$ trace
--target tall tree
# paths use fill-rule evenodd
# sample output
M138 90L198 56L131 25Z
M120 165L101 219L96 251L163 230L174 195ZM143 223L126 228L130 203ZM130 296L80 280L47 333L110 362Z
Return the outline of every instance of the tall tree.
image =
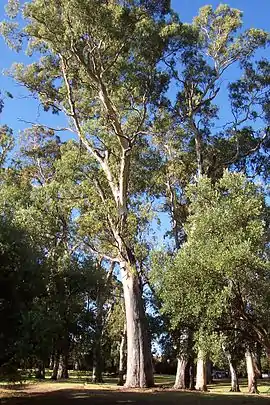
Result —
M63 111L68 118L72 131L76 133L84 147L92 157L94 169L90 175L99 203L103 207L110 249L103 253L120 263L124 291L127 326L128 365L126 386L151 386L153 382L151 355L142 295L142 290L133 242L133 235L129 235L129 204L131 196L131 175L134 165L134 153L141 138L142 132L146 130L153 109L166 87L167 76L160 72L158 64L168 45L168 38L179 29L178 21L169 23L169 1L86 1L57 1L33 0L23 6L23 14L25 25L23 32L15 36L16 24L2 23L2 30L10 40L10 33L15 39L14 46L19 45L23 38L28 40L28 52L42 55L39 60L26 67L17 64L13 69L13 76L39 98L45 109L50 109L54 112ZM14 2L10 2L9 14L14 17Z

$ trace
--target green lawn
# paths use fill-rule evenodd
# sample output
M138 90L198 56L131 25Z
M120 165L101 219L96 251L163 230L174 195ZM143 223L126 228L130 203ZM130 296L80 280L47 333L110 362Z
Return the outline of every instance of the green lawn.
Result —
M240 381L241 393L230 393L230 381L217 381L213 384L209 386L209 392L205 393L176 391L172 390L174 376L156 375L156 388L147 390L127 390L117 387L115 378L106 377L103 384L95 384L87 383L87 378L86 373L71 373L70 379L66 381L52 382L48 379L43 382L34 383L34 380L29 380L27 384L18 384L12 388L2 385L0 392L1 404L12 405L36 405L40 404L55 405L64 405L68 404L81 405L106 405L127 404L142 405L146 404L169 405L205 405L209 404L228 405L266 405L270 404L270 381L260 381L259 385L260 395L247 395L247 388L245 379Z

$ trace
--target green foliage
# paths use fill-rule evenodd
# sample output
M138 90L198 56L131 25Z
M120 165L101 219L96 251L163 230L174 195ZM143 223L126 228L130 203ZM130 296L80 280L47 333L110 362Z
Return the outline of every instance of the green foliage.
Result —
M190 215L185 229L187 236L187 240L175 258L162 260L158 259L153 271L152 280L163 302L163 312L169 316L173 327L194 324L199 332L197 340L202 336L205 343L210 333L229 327L231 322L240 323L244 312L259 322L263 322L265 327L270 328L267 319L262 319L265 314L269 305L269 265L265 249L266 245L263 197L259 189L253 184L247 181L243 175L225 172L223 177L214 186L208 178L202 178L199 183L189 186L188 197L190 201ZM258 296L258 291L261 287L264 291L263 295Z

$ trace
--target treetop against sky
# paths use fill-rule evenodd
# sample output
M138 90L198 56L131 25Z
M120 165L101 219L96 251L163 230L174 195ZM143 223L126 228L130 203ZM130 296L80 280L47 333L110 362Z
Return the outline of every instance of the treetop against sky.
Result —
M33 117L38 121L47 124L51 121L51 117L49 113L44 114L43 109L38 107L38 103L29 96L24 88L14 83L14 80L4 75L0 75L0 88L3 93L6 91L10 92L14 97L13 99L6 97L5 104L5 108L0 118L0 123L8 125L13 128L15 132L29 126L30 125L19 120L20 119L27 121L33 121ZM232 7L237 8L243 12L243 29L254 27L268 30L269 26L270 4L269 0L257 0L256 2L244 0L231 0L222 2ZM192 22L193 17L197 15L200 8L207 4L212 5L215 9L222 1L217 0L213 1L207 0L172 0L171 5L174 10L179 13L181 21L188 23ZM3 38L0 36L0 52L1 56L0 63L0 68L2 72L8 69L12 63L17 62L29 63L33 62L33 58L26 57L21 53L16 53L10 50L5 43ZM0 22L5 18L5 12L4 7L6 2L2 1L0 7ZM65 125L64 117L60 116L56 118L54 115L53 119L55 124ZM226 73L228 80L234 77L235 66ZM260 51L263 56L267 56L264 51ZM222 95L219 100L222 104Z

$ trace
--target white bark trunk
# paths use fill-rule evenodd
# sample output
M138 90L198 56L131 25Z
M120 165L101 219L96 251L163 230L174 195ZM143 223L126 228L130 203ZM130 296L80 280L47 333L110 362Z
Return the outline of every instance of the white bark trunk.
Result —
M185 379L186 373L186 369L188 362L185 358L180 356L180 357L177 358L177 370L174 387L176 389L186 389L186 377Z
M128 387L149 387L154 385L152 361L150 343L147 328L147 322L143 303L142 294L139 277L136 272L136 269L127 270L125 264L122 263L121 265L126 315L127 339L127 374L125 386Z
M196 382L196 384L195 389L201 391L207 391L207 381L206 364L206 360L204 354L202 350L199 350L198 354L197 363Z
M236 367L232 359L232 356L230 352L224 347L223 348L224 353L227 358L229 364L231 379L231 387L230 391L233 392L240 392L239 384Z
M245 355L246 360L246 364L248 379L248 389L249 393L258 393L256 376L255 371L253 359L251 351L248 349L247 348Z
M233 362L229 361L230 372L231 376L231 387L230 391L233 392L240 392L239 383L236 369L232 363Z

